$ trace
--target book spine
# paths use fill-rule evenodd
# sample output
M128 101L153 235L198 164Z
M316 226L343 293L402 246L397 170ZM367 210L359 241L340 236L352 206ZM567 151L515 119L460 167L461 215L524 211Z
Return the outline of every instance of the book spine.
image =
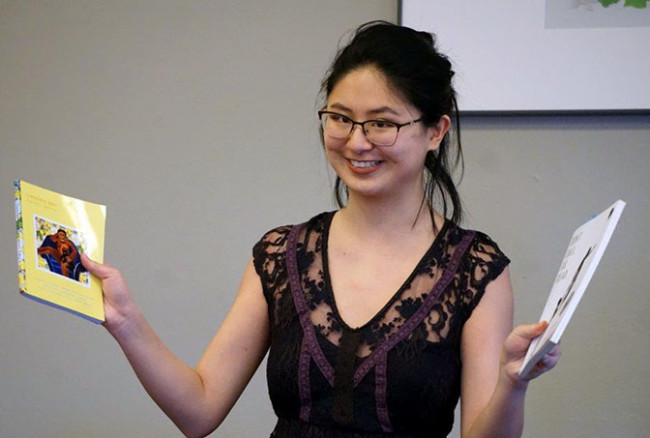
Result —
M16 180L14 183L15 205L15 214L17 234L18 277L19 289L21 293L25 291L26 276L25 267L24 242L24 235L22 211L20 181Z

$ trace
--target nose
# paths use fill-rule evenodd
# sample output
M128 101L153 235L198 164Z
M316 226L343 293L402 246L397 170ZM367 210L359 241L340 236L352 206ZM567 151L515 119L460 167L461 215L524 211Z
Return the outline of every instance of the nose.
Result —
M371 150L374 146L368 139L363 129L362 125L354 125L351 132L348 137L347 143L348 147L352 149L356 152L362 152L367 150Z

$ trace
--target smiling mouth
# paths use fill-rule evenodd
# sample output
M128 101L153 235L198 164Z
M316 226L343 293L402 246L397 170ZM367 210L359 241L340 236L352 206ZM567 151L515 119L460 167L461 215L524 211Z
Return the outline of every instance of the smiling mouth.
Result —
M349 160L349 161L353 167L361 169L373 168L381 164L381 161L363 161Z

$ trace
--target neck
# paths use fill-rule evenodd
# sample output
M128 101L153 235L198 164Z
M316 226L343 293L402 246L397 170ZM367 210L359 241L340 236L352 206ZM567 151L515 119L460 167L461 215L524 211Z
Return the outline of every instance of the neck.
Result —
M339 219L361 235L368 233L383 235L399 235L405 233L421 232L430 233L434 228L427 203L422 204L425 193L421 192L413 196L407 197L402 196L392 200L360 197L351 192L347 205L338 213ZM439 231L444 220L440 215L436 213L436 226Z

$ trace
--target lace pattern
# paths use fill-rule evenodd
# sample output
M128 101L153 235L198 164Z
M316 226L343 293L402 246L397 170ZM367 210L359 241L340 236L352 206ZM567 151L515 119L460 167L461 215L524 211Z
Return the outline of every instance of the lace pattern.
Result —
M327 239L333 213L323 213L300 227L279 227L267 233L254 248L254 264L262 280L271 323L271 354L269 358L269 388L277 415L309 422L314 418L329 418L334 425L360 428L372 433L401 431L410 422L397 416L400 407L391 409L391 401L403 390L408 398L409 388L391 387L391 382L414 382L421 396L419 405L413 414L424 419L421 425L413 425L414 430L432 421L431 414L447 406L440 416L442 429L450 428L453 421L453 409L459 396L460 368L459 344L463 326L480 300L488 283L501 273L509 261L485 234L467 231L446 223L429 249L403 284L375 317L354 332L354 341L350 342L350 331L338 314L329 279L327 260ZM358 425L354 417L355 403L367 393L373 399L375 424ZM330 387L331 401L321 399L328 389L320 388L314 393L314 371L324 377L323 383ZM290 393L276 394L280 387L286 388L291 379L296 390ZM331 407L331 414L319 412L322 402ZM286 380L283 386L270 381L273 377ZM424 367L431 376L422 376L417 367ZM396 359L412 366L396 367ZM294 406L298 411L285 410L286 405ZM434 356L422 356L428 351L435 351ZM340 361L350 355L357 359ZM430 360L440 364L431 368ZM357 388L362 383L369 388ZM360 392L352 399L354 391Z

